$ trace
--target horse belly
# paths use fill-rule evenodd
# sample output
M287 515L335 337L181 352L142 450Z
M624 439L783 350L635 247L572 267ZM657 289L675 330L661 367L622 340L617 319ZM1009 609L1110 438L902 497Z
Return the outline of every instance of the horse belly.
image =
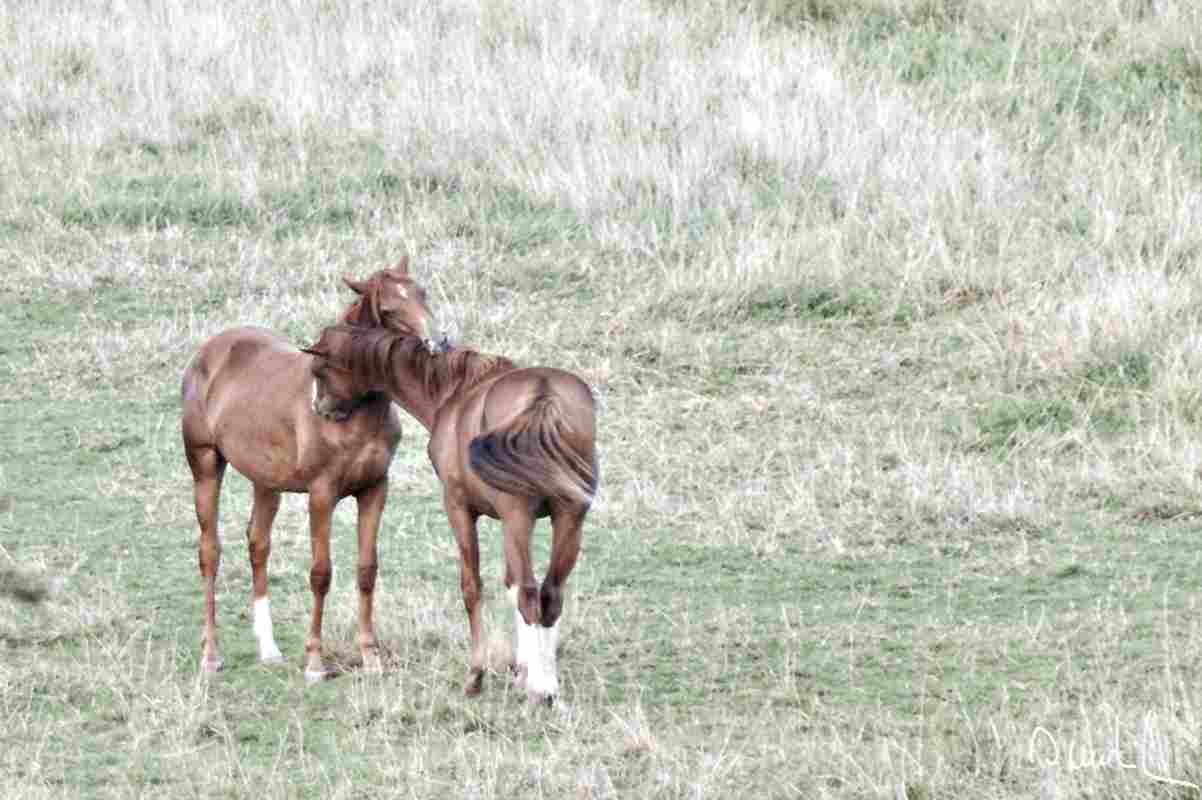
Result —
M295 432L277 424L268 426L255 425L250 415L234 414L216 427L218 447L225 458L234 469L256 485L277 490L297 492L306 491L309 480L305 466L298 457Z
M238 472L258 486L286 491L304 491L306 483L298 435L308 409L303 401L303 375L293 375L291 370L264 369L275 365L265 358L259 358L250 363L259 370L248 369L239 374L229 373L220 375L210 394L207 415L217 447L230 465ZM256 379L265 374L274 379L266 382Z

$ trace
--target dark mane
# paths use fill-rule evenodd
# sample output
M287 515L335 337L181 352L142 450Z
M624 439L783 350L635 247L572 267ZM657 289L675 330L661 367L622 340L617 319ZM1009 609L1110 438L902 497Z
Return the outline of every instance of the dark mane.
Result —
M355 382L366 390L389 386L400 380L420 380L426 397L441 399L493 375L516 369L514 362L502 356L486 354L467 347L457 347L449 353L432 356L420 339L379 328L366 328L349 325L335 325L325 329L313 349L351 372Z
M338 319L338 324L361 326L378 326L382 324L378 313L375 312L370 303L370 298L360 295L351 303Z

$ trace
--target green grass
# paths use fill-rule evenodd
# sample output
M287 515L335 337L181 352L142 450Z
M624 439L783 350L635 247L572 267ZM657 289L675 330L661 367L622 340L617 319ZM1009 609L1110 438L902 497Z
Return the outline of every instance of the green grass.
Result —
M993 403L982 412L979 419L980 439L977 446L983 449L1007 451L1015 446L1021 440L1034 433L1061 433L1071 428L1074 413L1071 405L1061 400L1053 399L1024 398L1020 399L1004 398Z
M257 666L243 598L248 578L236 536L228 533L220 619L226 642L227 671L209 687L195 679L193 629L200 610L185 498L162 499L174 513L145 513L137 488L154 486L175 450L169 429L144 440L144 421L160 412L96 393L85 406L56 402L49 412L37 412L33 400L4 405L6 423L22 417L33 434L4 441L5 453L40 480L10 489L14 507L3 523L6 546L39 559L53 573L77 557L69 590L46 611L28 610L6 623L3 635L12 664L34 672L24 691L30 717L57 721L43 741L43 772L15 777L51 779L85 793L141 789L183 790L200 775L173 766L162 750L183 745L236 755L244 769L280 759L312 765L358 753L366 785L386 785L368 763L433 737L490 735L536 743L568 736L583 753L605 752L606 743L557 728L556 716L529 715L497 676L482 700L466 702L454 692L465 658L455 599L456 568L435 499L393 496L385 530L421 523L404 538L442 538L443 559L431 558L386 536L380 612L390 671L379 679L352 675L307 689L292 665L274 670ZM599 525L575 579L581 627L593 635L568 638L564 655L567 702L582 714L635 704L660 725L718 731L729 746L752 746L758 734L714 716L722 708L754 707L770 714L818 715L822 708L886 708L897 718L923 714L935 693L970 709L991 709L1007 694L1007 712L1020 717L1046 700L1015 689L1039 686L1062 667L1066 649L1074 653L1074 670L1134 684L1169 642L1151 619L1200 589L1194 562L1173 555L1193 551L1189 526L1162 527L1155 552L1140 551L1123 529L1059 531L1037 535L1028 563L1000 564L994 559L1015 532L1003 529L934 560L927 540L892 546L886 554L813 559L798 551L767 558L748 547L681 544L671 529L613 530ZM300 654L306 602L303 532L282 524L273 591L279 640L286 653ZM414 607L406 595L441 599L451 630L418 630L395 619ZM349 608L352 533L345 521L336 532L336 607ZM247 504L244 481L230 479L225 523L236 528ZM332 657L353 660L348 625L333 616ZM1099 643L1093 619L1118 608L1129 621ZM23 616L52 619L51 632L21 635ZM500 562L496 537L485 536L486 565ZM119 477L121 487L105 481L99 504L92 486L100 475ZM454 779L451 763L434 764L431 779ZM1133 592L1119 587L1154 575L1156 580ZM1138 566L1114 556L1133 547ZM172 482L183 496L187 484L179 473ZM330 787L296 788L317 797ZM123 673L116 687L106 669ZM620 620L597 619L620 609Z
M60 213L63 225L91 227L108 226L163 228L183 224L197 228L217 228L249 224L252 217L251 212L237 197L208 189L202 180L162 176L137 179L102 180L97 188L98 197L94 199L74 195L67 198Z

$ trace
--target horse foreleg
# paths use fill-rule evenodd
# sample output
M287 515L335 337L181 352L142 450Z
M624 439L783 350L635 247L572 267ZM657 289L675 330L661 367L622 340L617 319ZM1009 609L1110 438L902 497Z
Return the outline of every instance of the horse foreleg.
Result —
M318 682L328 676L322 658L322 620L325 598L330 586L332 574L330 555L330 531L332 514L336 499L326 492L318 490L310 490L309 505L312 559L310 574L310 586L313 597L313 605L310 629L305 641L305 679L311 683Z
M361 652L364 671L379 672L382 668L378 645L373 625L373 606L374 588L378 571L377 556L377 542L379 526L387 495L387 479L383 478L380 482L356 495L358 510L358 536L357 581L359 596L357 642Z
M204 614L200 668L203 673L214 673L221 669L223 663L220 655L216 623L215 587L222 549L218 533L219 498L226 462L215 448L187 448L187 456L193 473L195 509L200 531L198 546L199 570L202 578Z
M267 566L271 550L271 529L280 504L280 492L255 486L252 510L247 532L248 554L252 572L252 609L253 629L258 642L259 658L262 663L282 663L283 657L274 639L268 596Z
M486 660L485 648L481 627L482 594L479 567L479 555L478 534L476 525L478 516L459 504L455 503L448 498L443 498L450 524L455 534L460 554L462 596L468 618L471 654L469 671L464 688L465 694L472 696L479 694L482 689Z

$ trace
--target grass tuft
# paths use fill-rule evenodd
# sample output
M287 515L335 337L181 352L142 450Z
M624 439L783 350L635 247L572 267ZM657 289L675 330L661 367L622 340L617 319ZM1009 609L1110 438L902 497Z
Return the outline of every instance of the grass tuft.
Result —
M973 444L974 449L1006 453L1025 443L1035 435L1062 433L1070 429L1076 416L1071 403L1055 398L1026 398L1004 397L989 404L980 411L977 418L978 435Z
M774 23L792 26L811 25L834 26L841 23L877 28L886 23L895 26L899 24L937 28L960 24L966 20L968 4L965 0L915 0L899 3L880 0L757 0L751 4L755 10Z
M231 132L249 132L257 129L268 130L274 126L274 116L268 106L252 98L239 98L235 100L220 103L215 107L201 114L183 116L182 127L200 137L216 137L223 136Z
M1141 390L1146 389L1151 385L1154 375L1151 354L1145 351L1131 351L1122 353L1111 359L1098 359L1087 365L1082 374L1084 381L1091 386L1101 389L1120 389L1125 388Z

